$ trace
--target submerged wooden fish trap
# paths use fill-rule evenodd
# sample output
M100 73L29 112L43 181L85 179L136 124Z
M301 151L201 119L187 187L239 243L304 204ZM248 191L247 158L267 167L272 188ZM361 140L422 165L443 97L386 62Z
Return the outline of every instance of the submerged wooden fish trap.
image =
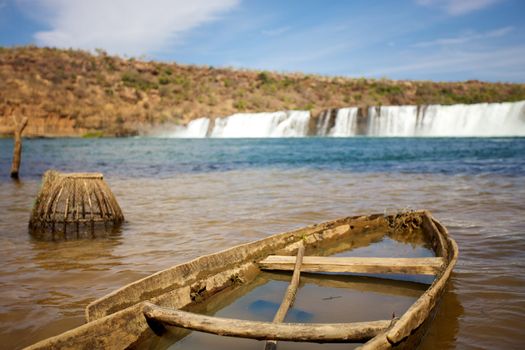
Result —
M44 239L61 239L96 237L110 233L118 227L124 220L122 211L113 193L105 182L101 173L61 173L51 170L44 174L41 188L33 208L29 223L29 230L34 236Z

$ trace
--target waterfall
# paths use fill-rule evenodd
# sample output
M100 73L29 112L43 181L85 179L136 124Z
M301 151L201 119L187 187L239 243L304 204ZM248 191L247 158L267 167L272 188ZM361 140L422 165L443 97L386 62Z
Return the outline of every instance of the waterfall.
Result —
M369 110L369 121L368 136L376 136L387 137L391 136L402 137L416 136L421 137L453 137L492 136L525 136L525 101L513 103L486 103L466 105L460 104L446 106L438 105L430 105L419 109L419 114L417 106L384 106L379 108L379 114L374 107Z
M460 104L445 106L440 105L418 106L417 105L369 107L367 115L359 115L357 107L339 108L336 113L327 110L320 114L311 133L318 136L349 137L358 135L378 137L418 137L525 136L525 101L501 103ZM207 118L201 118L191 121L185 126L177 126L170 137L193 138L205 137L230 138L303 137L309 135L310 111L281 111L264 113L239 113L212 121Z
M378 114L375 108L369 109L369 127L367 135L370 136L379 136L383 137L394 136L415 136L414 133L417 122L417 106L381 106Z
M431 105L427 107L422 117L421 124L415 132L416 136L525 136L525 101L513 103L486 103L467 105L460 104L447 106Z
M316 135L319 136L327 136L328 134L331 118L331 114L332 114L330 109L323 111L319 117L316 126Z
M254 138L277 137L302 137L307 136L310 114L308 111L281 111L270 113L239 113L223 118L217 118L210 137L225 138Z
M357 125L357 119L358 107L351 107L349 108L342 108L337 111L334 127L330 131L330 136L339 137L347 137L356 135Z
M211 121L207 118L199 118L189 122L186 126L177 126L174 132L169 136L176 138L203 138L207 136L208 129Z

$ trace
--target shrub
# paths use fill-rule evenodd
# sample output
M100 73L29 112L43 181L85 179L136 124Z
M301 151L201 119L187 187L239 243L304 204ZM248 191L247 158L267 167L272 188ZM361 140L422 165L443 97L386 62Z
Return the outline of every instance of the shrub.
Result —
M304 106L303 106L302 110L310 110L314 109L315 105L314 104L310 102L311 103L309 103Z
M127 72L122 74L122 81L126 86L136 88L134 89L145 91L150 89L157 88L157 85L148 80L139 74L135 72Z
M242 99L239 99L241 100L236 101L234 105L235 108L239 110L245 110L246 108L246 101Z
M102 131L91 131L93 132L88 132L82 135L83 138L100 138L104 136L104 132Z
M260 72L257 76L257 80L261 82L263 84L267 84L272 82L272 80L267 72L263 71L265 72Z
M160 85L166 85L170 83L171 82L169 78L164 76L160 76L158 80Z

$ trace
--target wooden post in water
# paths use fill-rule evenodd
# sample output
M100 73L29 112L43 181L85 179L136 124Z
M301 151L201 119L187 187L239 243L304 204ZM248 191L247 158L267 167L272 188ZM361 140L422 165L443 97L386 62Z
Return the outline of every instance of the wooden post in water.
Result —
M14 136L14 143L13 158L11 170L10 174L11 178L15 179L19 179L19 170L21 161L22 143L22 138L21 136L23 131L27 125L28 121L28 117L24 117L20 123L17 118L13 114L13 120L15 125Z

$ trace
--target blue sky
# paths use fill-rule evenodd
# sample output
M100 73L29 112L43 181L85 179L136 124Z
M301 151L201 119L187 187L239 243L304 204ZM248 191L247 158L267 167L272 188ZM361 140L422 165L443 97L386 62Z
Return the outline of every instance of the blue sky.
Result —
M260 69L287 72L303 72L338 76L451 81L474 79L494 81L525 82L525 0L429 0L381 1L319 0L313 1L231 0L0 0L0 46L32 45L88 49L102 48L110 53L124 56L185 63Z

